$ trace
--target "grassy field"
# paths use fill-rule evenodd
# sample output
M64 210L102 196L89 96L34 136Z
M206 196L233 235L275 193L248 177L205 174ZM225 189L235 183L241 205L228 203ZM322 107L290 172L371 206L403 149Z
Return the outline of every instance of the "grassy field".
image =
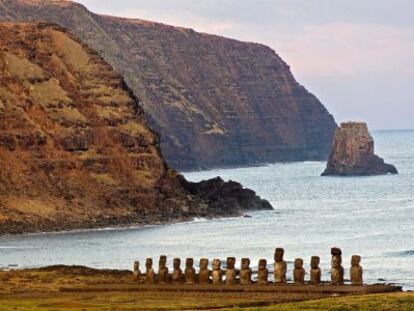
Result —
M272 304L272 301L251 301L233 297L225 300L208 297L188 297L180 295L175 297L150 293L91 293L83 294L54 294L47 296L42 295L29 297L12 297L0 299L0 310L42 311L61 310L65 311L82 310L86 311L144 310L222 310L233 311L237 310L250 311L262 310L267 311L273 310L282 311L318 310L341 311L410 311L414 310L414 293L377 294L373 295L340 297L298 302Z
M414 293L394 293L390 294L381 294L343 297L333 298L324 298L324 299L290 303L285 303L269 306L241 308L237 307L233 308L225 308L221 310L233 310L254 311L258 310L269 311L299 311L303 310L310 311L322 310L333 311L410 311L414 310Z

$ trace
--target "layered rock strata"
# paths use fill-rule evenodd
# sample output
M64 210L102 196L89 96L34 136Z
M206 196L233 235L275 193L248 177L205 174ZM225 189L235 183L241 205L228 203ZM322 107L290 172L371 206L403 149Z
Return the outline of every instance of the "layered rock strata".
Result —
M0 21L15 21L43 20L59 24L67 28L96 51L124 77L129 86L140 99L150 121L150 125L161 134L161 147L169 165L177 169L190 170L208 167L247 165L283 161L324 160L328 157L336 124L333 118L316 97L310 93L295 80L288 65L270 48L259 44L242 42L217 36L198 33L192 30L135 19L118 18L93 14L81 5L68 1L40 0L0 0Z
M366 123L356 122L349 122L347 123L342 123L336 132L332 149L326 169L322 175L325 176L335 175L344 176L360 176L371 175L394 174L398 173L397 169L392 165L385 163L383 159L374 154L374 141L368 130Z
M96 53L88 48L63 28L45 23L0 23L0 234L73 229L132 224L142 224L182 220L197 216L211 217L241 213L241 208L270 208L269 203L260 199L250 191L239 188L236 197L245 203L242 207L235 199L233 191L230 200L220 198L220 209L215 199L202 194L209 190L186 181L183 177L167 167L160 152L158 135L148 128L139 102L118 74ZM212 189L226 196L228 187L233 187L233 183L222 183Z

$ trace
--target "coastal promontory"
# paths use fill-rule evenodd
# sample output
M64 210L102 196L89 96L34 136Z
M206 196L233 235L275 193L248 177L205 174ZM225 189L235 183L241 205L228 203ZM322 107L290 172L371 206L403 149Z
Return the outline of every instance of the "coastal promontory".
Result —
M0 23L0 234L63 230L138 224L150 224L186 220L196 217L208 217L240 215L244 209L271 208L270 204L238 184L211 181L207 187L185 181L182 176L167 166L160 150L158 134L149 128L139 101L117 73L97 54L60 26L43 23ZM212 191L218 195L214 196L208 195Z
M368 130L366 123L358 122L348 122L342 124L336 131L332 149L326 169L322 175L325 176L366 176L371 175L398 174L397 170L393 165L385 163L383 159L374 154L374 141Z

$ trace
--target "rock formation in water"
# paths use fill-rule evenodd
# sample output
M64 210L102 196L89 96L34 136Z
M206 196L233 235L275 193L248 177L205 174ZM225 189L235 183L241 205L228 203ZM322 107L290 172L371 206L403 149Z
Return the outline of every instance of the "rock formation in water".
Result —
M398 174L397 169L392 165L385 163L383 159L374 154L374 141L368 130L366 123L354 122L349 122L347 123L342 123L340 127L336 131L332 149L326 169L322 175L325 176L335 175L342 176L358 176L390 174Z
M324 160L328 157L336 125L334 119L316 97L311 94L295 80L288 65L270 48L259 44L241 42L217 36L198 33L190 29L179 28L141 20L120 18L93 14L81 5L68 1L38 0L0 0L0 20L11 21L43 20L59 24L67 28L97 52L124 77L128 85L139 98L153 128L161 134L161 147L168 163L172 167L185 170L205 167L232 166L281 161Z
M188 182L165 164L159 148L158 135L147 127L142 110L137 99L127 87L121 77L96 53L85 46L63 28L45 23L22 24L6 23L0 25L0 234L40 231L48 231L132 224L143 224L188 219L201 216L208 217L241 213L241 209L270 208L269 202L260 200L253 192L231 182L217 184L215 180L208 182L212 188ZM214 197L208 193L209 189L218 196Z

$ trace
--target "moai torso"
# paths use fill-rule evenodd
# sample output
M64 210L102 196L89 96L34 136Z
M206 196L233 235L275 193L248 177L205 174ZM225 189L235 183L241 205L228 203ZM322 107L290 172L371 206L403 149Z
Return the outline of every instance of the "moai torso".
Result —
M311 261L310 280L311 284L320 284L321 282L321 269L319 268L320 258L317 256L313 256L311 257Z
M258 274L257 283L262 285L264 284L268 284L268 278L269 272L267 268L267 260L265 259L260 259L258 265Z
M145 277L146 275L145 282L151 284L155 283L155 275L153 267L152 269L153 262L152 258L147 258L146 261L146 272Z
M221 260L217 259L214 259L212 263L212 284L216 285L221 284L222 284L223 276L223 271L221 268Z
M344 270L341 264L342 262L341 250L338 248L332 248L331 251L332 256L331 265L332 265L331 272L331 284L340 285L344 283Z
M169 276L168 269L166 265L167 258L165 257L167 256L160 256L159 264L158 277L158 281L160 284L164 284L168 282Z
M198 283L201 284L209 284L210 282L210 271L208 268L208 259L204 258L202 259L200 259L200 265L199 263L200 268L198 276Z
M186 259L185 278L185 283L191 285L191 284L195 284L196 278L196 274L195 270L193 266L194 265L194 261L193 258L188 258Z
M281 248L276 248L274 257L275 261L274 268L274 274L275 282L278 283L286 283L286 277L287 265L285 261L283 260L284 250Z
M351 284L354 285L362 285L363 283L363 270L361 266L360 265L361 257L357 255L353 255L351 261L350 275L351 279Z
M305 269L303 267L303 260L300 258L296 258L294 264L294 273L293 271L294 282L298 284L304 284L305 273Z
M174 258L173 263L173 268L172 279L173 283L182 283L184 278L183 277L183 273L181 268L180 267L181 262L180 258Z
M251 284L253 282L251 281L252 275L252 271L250 267L250 259L248 258L243 258L241 262L240 279L240 284L245 285Z
M139 268L139 261L135 261L134 264L133 276L134 280L140 283L141 281L141 272Z
M237 284L238 269L235 269L235 265L236 259L233 257L228 257L227 260L227 265L225 274L226 278L226 285L233 285Z

